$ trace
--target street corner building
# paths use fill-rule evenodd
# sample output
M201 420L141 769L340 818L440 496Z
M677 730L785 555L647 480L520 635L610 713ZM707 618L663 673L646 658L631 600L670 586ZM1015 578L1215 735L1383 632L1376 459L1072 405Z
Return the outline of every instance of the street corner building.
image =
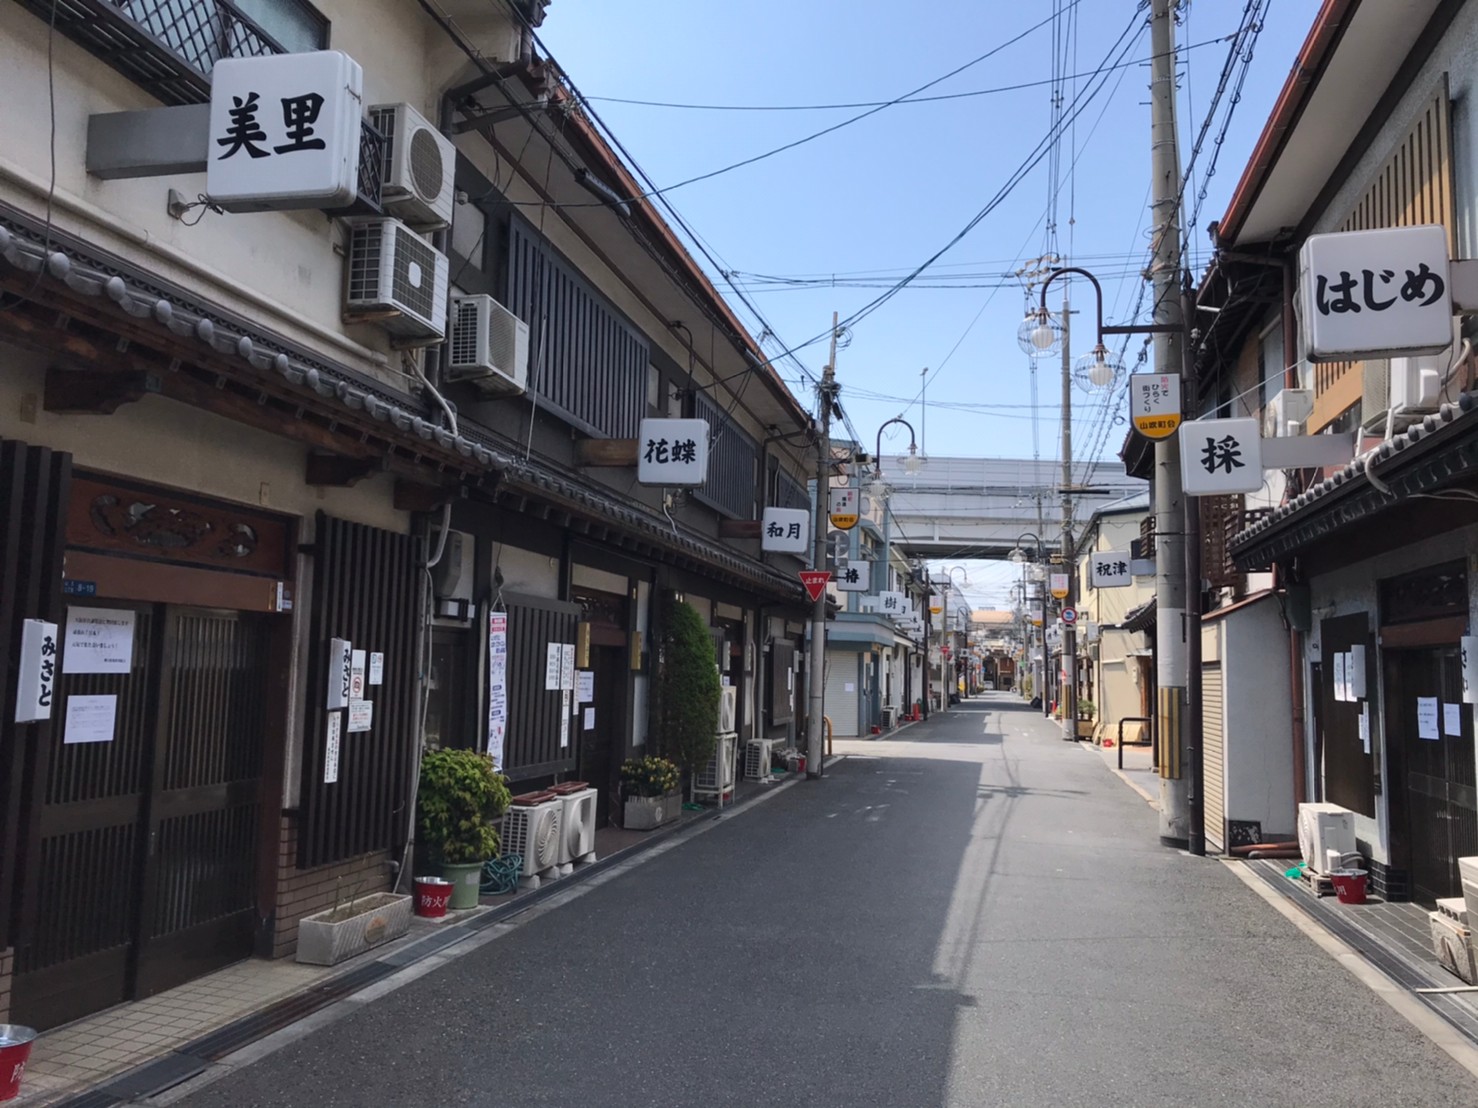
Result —
M1200 459L1182 450L1187 484L1246 484L1235 491L1199 496L1201 596L1199 756L1206 843L1215 850L1299 839L1311 869L1329 868L1310 821L1332 812L1343 831L1327 843L1337 857L1356 853L1381 898L1426 902L1463 894L1459 859L1478 854L1478 793L1475 789L1473 703L1478 697L1473 611L1478 591L1478 463L1474 339L1478 122L1472 110L1478 6L1472 3L1347 4L1331 0L1323 6L1215 234L1215 257L1194 294L1196 392L1185 401ZM1123 453L1129 471L1149 477L1147 442L1131 434ZM1157 765L1162 777L1189 773L1175 745L1161 741ZM1150 602L1130 622L1154 619Z
M0 1018L45 1029L247 958L291 956L300 920L344 896L404 885L418 758L428 746L489 750L517 793L577 779L596 789L599 822L617 821L620 762L647 747L652 653L664 596L691 604L709 627L731 704L732 758L751 737L795 743L807 602L796 555L765 551L760 522L766 509L812 510L813 424L535 44L544 3L269 0L243 7L101 2L0 4L7 93L0 134ZM642 422L685 425L667 460L689 468L665 484L638 481Z

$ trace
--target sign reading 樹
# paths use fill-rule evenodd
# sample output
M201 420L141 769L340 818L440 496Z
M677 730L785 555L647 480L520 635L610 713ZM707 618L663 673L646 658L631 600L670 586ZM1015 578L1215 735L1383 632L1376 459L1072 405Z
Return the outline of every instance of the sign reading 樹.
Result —
M836 577L838 590L844 592L870 592L870 573L871 563L865 560L852 560L839 563Z
M674 487L699 487L706 482L709 453L709 426L704 419L653 419L640 420L638 444L638 483L644 485Z
M1126 587L1132 584L1131 561L1131 553L1116 551L1093 552L1090 556L1090 582L1094 588L1107 588Z
M800 571L799 576L809 596L813 602L819 601L824 592L831 576L830 571Z
M1182 420L1180 376L1172 374L1135 374L1130 376L1129 393L1130 412L1133 425L1140 434L1152 440L1168 438L1176 431Z
M768 552L805 554L809 545L810 513L803 509L789 509L768 507L763 510L761 551Z
M1259 422L1253 418L1192 420L1184 424L1179 435L1183 487L1186 495L1203 496L1255 492L1262 488L1264 480Z
M244 58L221 58L212 69L206 190L211 202L232 212L346 207L357 195L362 114L362 67L340 51L320 51Z
M876 611L888 615L896 617L903 617L909 612L905 594L900 591L882 591L878 594Z
M832 526L843 531L854 529L859 521L859 489L850 487L830 490L830 521Z
M1452 317L1447 230L1441 225L1419 226L1312 235L1305 242L1299 254L1300 321L1310 361L1337 361L1355 358L1438 353L1452 343Z

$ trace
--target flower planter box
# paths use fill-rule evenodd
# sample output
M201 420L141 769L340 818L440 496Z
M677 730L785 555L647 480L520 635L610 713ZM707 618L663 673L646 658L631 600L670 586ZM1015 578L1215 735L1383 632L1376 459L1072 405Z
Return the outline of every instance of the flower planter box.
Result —
M296 960L304 964L333 965L404 935L410 928L413 905L412 896L380 893L358 898L346 904L306 917L300 922Z
M1095 722L1091 720L1079 720L1077 723L1077 736L1081 739L1089 739L1093 738L1095 731Z
M623 827L629 830L649 830L677 820L682 812L681 792L673 792L663 796L651 797L629 797L625 800Z

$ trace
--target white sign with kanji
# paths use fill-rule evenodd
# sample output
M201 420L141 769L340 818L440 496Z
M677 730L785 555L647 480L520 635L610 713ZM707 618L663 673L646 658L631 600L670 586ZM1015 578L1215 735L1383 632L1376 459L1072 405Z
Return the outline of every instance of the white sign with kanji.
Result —
M1069 575L1065 573L1051 573L1049 580L1049 591L1054 598L1063 599L1067 597L1069 590Z
M864 560L853 560L840 563L837 569L835 579L838 590L842 592L869 592L871 563Z
M1179 434L1183 488L1186 495L1201 496L1257 492L1264 482L1259 421L1253 418L1195 420L1185 423Z
M1439 353L1452 343L1452 318L1447 229L1432 225L1313 235L1306 239L1299 256L1300 320L1309 360L1319 362L1356 358Z
M1131 555L1126 551L1104 551L1090 554L1090 582L1094 588L1105 588L1126 587L1132 584Z
M654 419L641 419L638 442L638 483L644 485L674 487L699 487L706 482L709 451L709 426L704 419Z
M1168 438L1179 426L1182 419L1180 377L1172 374L1135 374L1130 376L1129 399L1131 420L1136 430L1146 437L1154 440Z
M363 104L361 67L342 51L320 51L244 58L221 58L212 69L206 191L212 203L231 211L253 211L344 207L356 199Z
M766 552L805 554L808 550L810 537L810 513L802 509L790 509L767 507L764 511L762 522L762 540L761 549Z
M903 617L907 612L907 604L905 594L900 591L883 591L878 594L877 611L892 616Z

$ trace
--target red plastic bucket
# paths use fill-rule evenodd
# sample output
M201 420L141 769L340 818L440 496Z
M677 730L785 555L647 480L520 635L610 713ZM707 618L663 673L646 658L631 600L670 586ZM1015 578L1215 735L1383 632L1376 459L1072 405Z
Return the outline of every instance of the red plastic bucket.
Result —
M416 915L427 918L445 917L454 886L450 881L437 877L416 877L414 881L414 909Z
M1366 903L1367 872L1358 870L1332 871L1329 876L1334 886L1339 903L1359 905Z
M8 1101L19 1095L23 1073L31 1051L32 1044L38 1034L34 1029L20 1025L0 1024L0 1101Z

